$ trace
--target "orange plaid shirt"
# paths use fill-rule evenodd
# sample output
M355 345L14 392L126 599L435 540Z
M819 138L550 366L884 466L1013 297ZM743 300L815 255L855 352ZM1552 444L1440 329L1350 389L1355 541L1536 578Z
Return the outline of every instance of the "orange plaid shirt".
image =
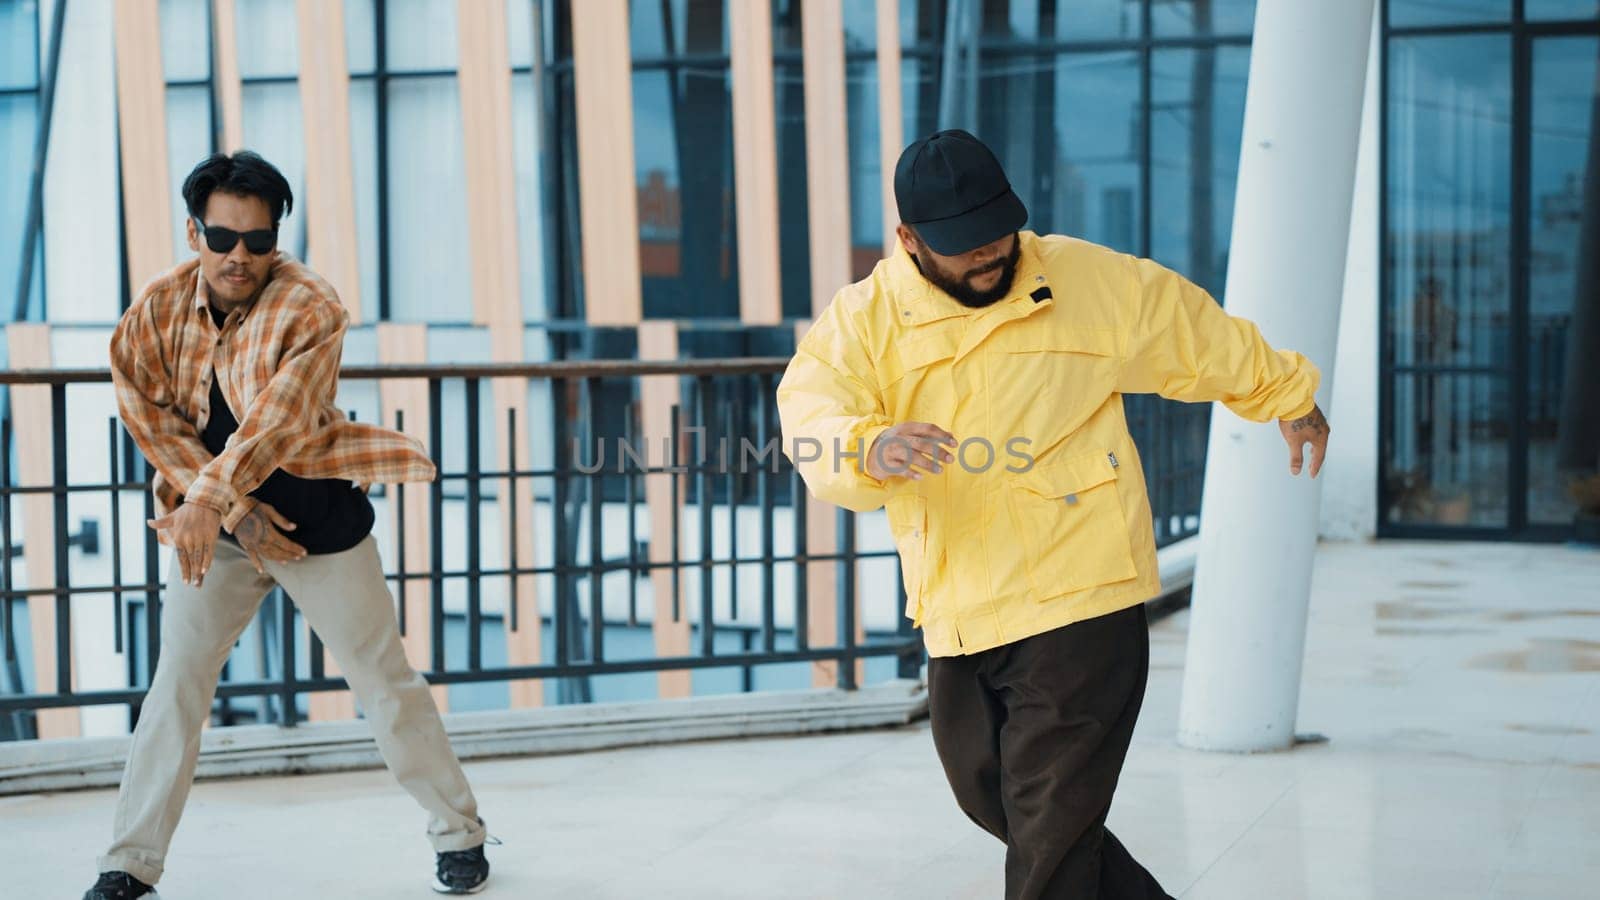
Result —
M339 478L360 484L431 481L437 472L418 442L396 431L349 421L335 402L343 339L350 319L332 287L304 265L281 252L276 256L265 287L251 304L230 312L219 331L210 313L208 290L196 259L180 265L149 284L118 323L110 342L111 367L121 419L155 470L154 489L162 516L185 501L216 510L230 533L257 503L247 495L278 469L306 479ZM213 372L240 425L220 456L213 457L203 444Z

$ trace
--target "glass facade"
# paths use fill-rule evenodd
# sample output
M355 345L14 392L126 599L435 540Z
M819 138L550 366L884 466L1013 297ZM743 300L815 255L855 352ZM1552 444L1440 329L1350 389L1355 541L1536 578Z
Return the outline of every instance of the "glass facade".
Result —
M6 302L0 305L0 323L12 321L17 312L14 293L20 273L21 252L32 180L30 176L39 104L40 70L40 13L38 0L17 0L0 5L0 168L0 249L0 283ZM35 254L27 319L44 318L44 254L41 240Z
M1589 264L1600 229L1600 82L1600 23L1594 22L1595 4L1526 1L1526 20L1506 1L1460 0L1451 3L1390 0L1385 41L1384 142L1380 532L1397 535L1472 532L1527 537L1559 537L1570 529L1576 509L1567 489L1568 474L1596 467L1600 449L1572 392L1593 396L1597 370L1586 363L1600 344L1596 267Z

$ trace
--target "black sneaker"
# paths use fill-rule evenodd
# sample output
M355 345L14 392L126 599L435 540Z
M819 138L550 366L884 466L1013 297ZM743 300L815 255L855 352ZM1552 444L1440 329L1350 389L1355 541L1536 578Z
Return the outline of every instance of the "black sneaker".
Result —
M475 894L486 888L490 868L482 845L467 850L436 853L436 871L433 888L437 893L458 895Z
M83 895L83 900L132 900L143 897L155 898L154 888L123 871L102 872L96 883Z

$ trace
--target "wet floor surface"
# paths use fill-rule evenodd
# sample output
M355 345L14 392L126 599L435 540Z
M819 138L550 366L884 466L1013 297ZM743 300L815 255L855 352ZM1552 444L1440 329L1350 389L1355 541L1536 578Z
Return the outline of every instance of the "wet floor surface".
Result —
M1544 546L1385 543L1325 546L1318 554L1298 730L1330 739L1283 755L1233 756L1192 752L1174 745L1187 615L1180 614L1154 627L1150 691L1110 823L1173 895L1189 898L1592 898L1600 881L1600 553ZM1000 896L1003 847L966 821L950 799L925 726L809 738L715 743L468 764L489 825L505 844L491 850L496 883L484 897L821 897L988 898ZM426 897L430 857L415 809L384 772L204 782L195 788L161 887L167 900ZM108 836L114 792L0 797L0 895L10 898L75 898L93 878L93 859Z

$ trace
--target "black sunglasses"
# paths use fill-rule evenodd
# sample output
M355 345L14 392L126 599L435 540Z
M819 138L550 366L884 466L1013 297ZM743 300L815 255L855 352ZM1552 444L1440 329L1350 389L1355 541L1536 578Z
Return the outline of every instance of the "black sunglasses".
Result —
M214 253L225 254L231 252L242 237L247 250L253 255L263 255L271 252L277 244L277 228L248 231L243 233L218 226L206 226L198 217L194 217L193 221L203 234L208 248Z

